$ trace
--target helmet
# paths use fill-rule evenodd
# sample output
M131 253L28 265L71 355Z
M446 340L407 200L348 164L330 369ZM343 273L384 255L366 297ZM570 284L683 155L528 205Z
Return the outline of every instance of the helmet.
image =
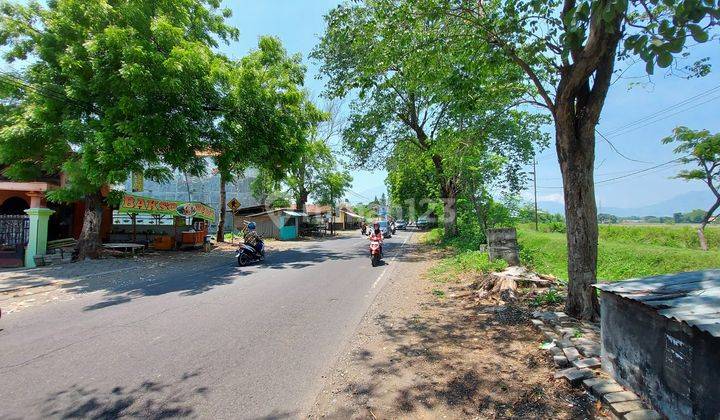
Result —
M377 230L378 228L379 230L380 226L379 221L378 223L377 221L373 223L373 228Z
M249 222L247 226L248 229L251 230L255 230L256 226L255 222Z

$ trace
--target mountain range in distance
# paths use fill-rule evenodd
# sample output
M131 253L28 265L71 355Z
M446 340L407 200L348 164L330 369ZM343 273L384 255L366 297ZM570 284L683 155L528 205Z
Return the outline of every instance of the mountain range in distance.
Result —
M714 197L710 191L690 191L660 202L654 204L630 208L610 207L603 206L598 208L598 213L611 214L620 217L627 217L636 216L640 217L649 216L671 216L675 213L680 212L684 213L696 209L707 210L714 202ZM542 209L548 212L564 214L564 207L562 203L547 201L538 201L538 208Z

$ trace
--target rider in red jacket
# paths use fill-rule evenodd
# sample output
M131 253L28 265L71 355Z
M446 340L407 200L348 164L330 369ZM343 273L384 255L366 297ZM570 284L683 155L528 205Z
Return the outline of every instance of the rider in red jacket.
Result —
M379 222L374 222L372 231L371 231L369 239L372 241L378 241L380 244L380 253L382 256L383 238L382 231L380 230L380 226Z

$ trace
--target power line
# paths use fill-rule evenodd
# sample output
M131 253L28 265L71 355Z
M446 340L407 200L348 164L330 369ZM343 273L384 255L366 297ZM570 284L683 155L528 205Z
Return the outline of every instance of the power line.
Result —
M658 116L674 109L685 105L692 102L696 99L709 95L720 89L720 85L719 85L681 101L675 104L662 109L638 119L625 124L610 130L605 134L611 136L635 125L643 123L649 119L654 118Z
M598 181L593 184L598 185L605 184L612 181L623 179L644 173L670 165L680 163L681 166L684 163L679 162L682 158L677 158L670 161L666 162L650 167L639 170L623 175ZM536 188L547 189L563 189L563 186L539 186Z
M640 163L652 164L655 162L649 162L631 158L625 155L617 149L615 145L604 135L598 130L596 128L595 131L602 139L606 141L615 152L620 156L627 160Z
M609 135L610 138L614 138L625 135L629 133L633 132L648 126L662 121L668 118L688 111L718 99L720 99L720 95L711 98L702 102L696 104L692 106L670 114L661 116L644 124L634 127Z
M60 101L65 103L85 106L89 106L90 104L82 101L67 97L65 94L46 87L38 87L27 82L20 77L11 73L0 70L0 80L12 86L32 91L44 97Z

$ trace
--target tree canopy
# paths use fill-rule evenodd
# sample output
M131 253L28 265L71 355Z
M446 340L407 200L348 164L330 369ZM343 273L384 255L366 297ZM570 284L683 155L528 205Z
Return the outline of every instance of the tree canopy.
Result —
M460 150L474 156L491 153L506 157L507 168L516 168L531 156L533 143L542 139L538 129L543 117L511 109L521 101L526 91L522 73L501 55L493 54L488 47L481 51L469 49L470 43L459 38L451 43L438 43L437 39L459 33L461 26L448 19L417 19L410 3L387 0L370 0L362 3L345 3L332 10L326 17L327 29L311 56L321 61L321 73L329 78L327 93L330 97L356 96L350 105L351 115L342 139L356 166L371 168L385 166L389 157L395 152L419 154L430 160L435 173L433 177L438 196L445 201L446 234L452 236L456 230L454 209L464 169L457 159ZM523 176L520 170L506 170L509 179Z

